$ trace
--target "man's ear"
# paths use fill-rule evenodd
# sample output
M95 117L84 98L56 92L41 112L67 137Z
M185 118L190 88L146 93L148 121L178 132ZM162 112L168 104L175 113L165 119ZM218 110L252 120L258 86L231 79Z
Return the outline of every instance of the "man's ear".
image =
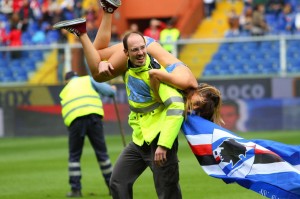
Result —
M128 50L127 49L123 49L123 53L124 52L127 57L128 55Z

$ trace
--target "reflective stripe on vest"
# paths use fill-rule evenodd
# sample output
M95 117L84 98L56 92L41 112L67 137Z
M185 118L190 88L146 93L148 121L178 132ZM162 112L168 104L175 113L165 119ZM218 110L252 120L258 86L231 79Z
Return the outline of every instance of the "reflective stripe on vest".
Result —
M147 107L141 108L136 108L130 105L130 110L137 113L147 113L152 111L159 107L161 104L157 102L158 103L155 103Z
M60 94L61 99L62 111L62 115L66 126L70 126L73 120L79 117L91 114L96 114L104 116L104 113L102 105L102 101L99 95L95 90L92 85L91 80L89 76L85 76L83 77L77 77L72 79L63 89Z

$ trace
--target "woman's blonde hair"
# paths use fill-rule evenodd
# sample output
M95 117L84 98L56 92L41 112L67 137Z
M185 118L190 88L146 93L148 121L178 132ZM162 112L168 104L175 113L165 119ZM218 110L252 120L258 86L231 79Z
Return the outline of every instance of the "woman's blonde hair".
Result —
M221 105L222 103L221 92L215 87L211 85L204 83L200 83L196 89L189 89L186 95L186 114L189 112L194 112L198 115L219 125L225 124L221 117L220 112ZM198 95L199 97L197 101L193 103L191 100L194 95ZM197 105L197 108L195 110L193 109L194 105Z

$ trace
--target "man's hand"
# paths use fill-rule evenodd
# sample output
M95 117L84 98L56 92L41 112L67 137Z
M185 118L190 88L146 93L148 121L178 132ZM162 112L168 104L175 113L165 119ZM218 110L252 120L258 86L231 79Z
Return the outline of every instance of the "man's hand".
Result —
M155 165L160 166L162 166L167 160L167 156L166 158L167 152L167 148L166 148L162 146L158 146L155 152L154 159L154 161Z
M106 61L101 61L99 64L98 68L98 72L101 77L102 75L108 77L113 75L112 72L114 69L114 68L111 63L110 63Z

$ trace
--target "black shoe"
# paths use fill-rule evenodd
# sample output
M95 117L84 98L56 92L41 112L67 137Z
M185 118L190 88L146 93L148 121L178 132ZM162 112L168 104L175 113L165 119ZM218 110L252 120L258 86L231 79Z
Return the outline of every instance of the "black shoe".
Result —
M67 194L66 197L75 197L73 198L78 197L82 197L81 191L79 190L73 190Z

